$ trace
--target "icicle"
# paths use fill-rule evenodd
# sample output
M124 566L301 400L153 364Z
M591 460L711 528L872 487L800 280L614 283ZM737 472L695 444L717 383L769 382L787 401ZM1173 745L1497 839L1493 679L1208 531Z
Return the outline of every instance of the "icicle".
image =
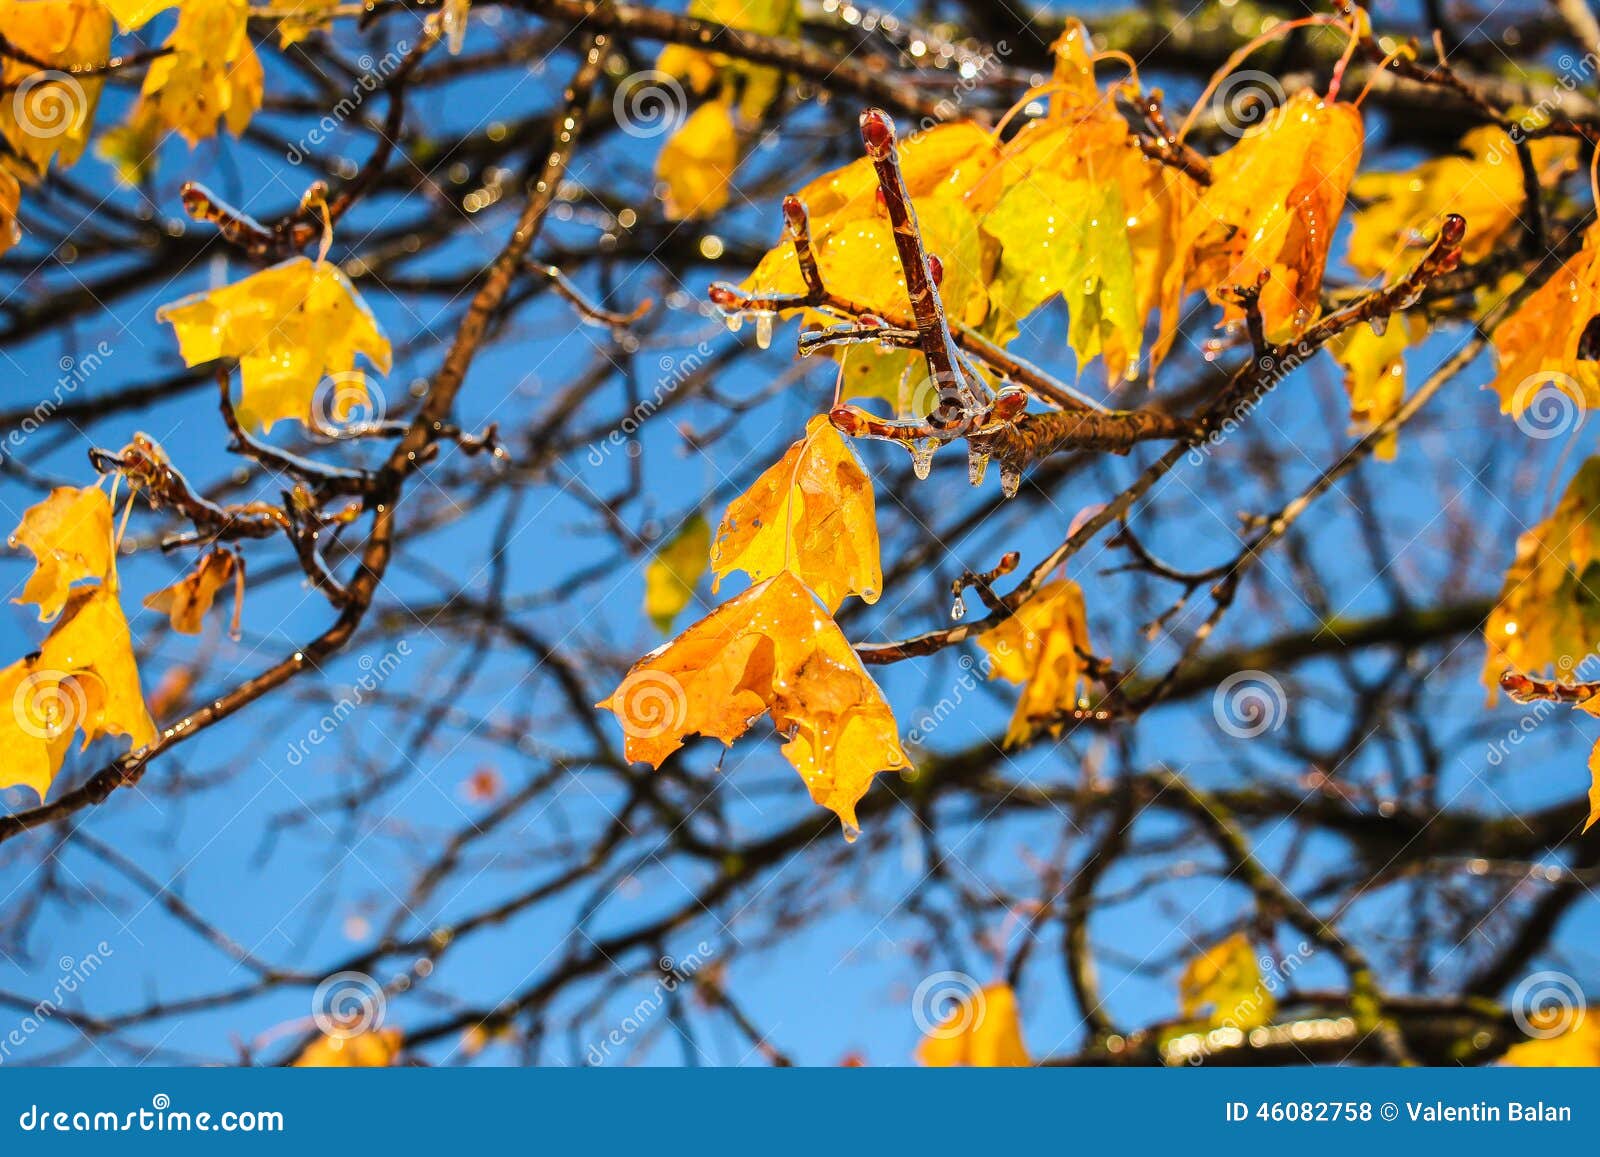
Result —
M861 834L859 827L848 823L842 823L842 832L844 840L848 844L854 844Z
M1021 470L1017 466L1003 462L1001 472L1001 487L1003 495L1008 499L1014 497L1020 488L1021 476Z
M959 621L964 618L966 611L966 605L964 599L964 593L957 595L951 609L950 616L952 620Z
M757 346L763 350L768 349L771 343L773 328L773 314L769 312L761 312L756 315L756 326L755 333Z
M911 443L910 448L912 456L913 473L920 480L925 480L930 476L933 456L938 444L932 438L920 438Z
M1368 324L1374 336L1380 337L1384 336L1388 326L1389 319L1387 315L1379 315L1370 319Z
M743 322L743 318L741 314L737 313L733 313L725 316L725 323L730 333L737 333L741 330Z
M985 476L990 454L987 450L981 451L975 447L970 447L968 460L970 484L975 487L980 486Z

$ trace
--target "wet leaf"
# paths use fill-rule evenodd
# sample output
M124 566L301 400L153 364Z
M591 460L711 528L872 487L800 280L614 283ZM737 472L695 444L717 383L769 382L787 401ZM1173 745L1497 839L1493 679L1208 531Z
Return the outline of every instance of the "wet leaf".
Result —
M12 546L26 549L35 556L35 568L15 603L38 605L40 622L54 619L66 604L72 584L86 579L101 580L112 570L114 557L113 520L109 497L97 486L81 488L58 487L43 501L29 508L9 540Z
M806 437L796 443L743 494L730 503L712 546L713 592L731 571L743 571L756 583L787 570L812 590L833 613L848 595L857 595L870 604L877 601L882 585L880 553L871 480L827 418L819 415L808 421Z
M384 374L391 368L391 348L370 312L344 274L334 264L297 257L227 286L191 296L161 308L156 317L173 325L186 365L195 366L226 356L240 360L243 387L238 407L238 418L249 428L267 430L280 418L311 422L313 394L324 375L337 376L339 398L348 405L359 405L366 399L368 387L364 375L354 367L359 354Z
M1269 341L1285 341L1303 330L1320 312L1319 296L1331 241L1362 154L1363 127L1360 113L1349 103L1326 104L1312 92L1299 92L1212 164L1213 182L1200 197L1185 232L1195 243L1201 261L1195 278L1216 302L1225 303L1234 287L1252 287L1266 274L1260 305ZM1229 303L1226 315L1232 320L1241 315L1238 307Z
M1502 675L1509 670L1533 676L1552 671L1566 680L1591 652L1600 628L1600 558L1596 552L1596 512L1600 507L1600 458L1591 458L1577 472L1551 515L1520 536L1498 598L1484 626L1487 649L1483 678L1492 703Z
M840 630L799 580L785 571L743 593L636 663L613 694L597 706L613 711L624 729L626 758L658 767L694 733L717 739L730 747L764 712L786 741L782 752L800 774L815 802L837 813L849 836L857 829L855 807L879 771L909 768L891 709Z
M1492 337L1498 371L1492 386L1501 398L1503 412L1520 419L1531 407L1542 421L1539 408L1576 410L1565 417L1575 421L1585 409L1600 404L1600 362L1594 359L1584 340L1600 307L1600 236L1592 227L1583 247L1494 330Z
M1328 342L1329 350L1344 370L1344 385L1350 397L1351 434L1363 435L1393 416L1403 405L1406 384L1404 355L1418 330L1404 318L1393 318L1381 335L1365 324L1353 326ZM1383 460L1392 460L1396 454L1397 432L1392 432L1376 445L1374 456Z

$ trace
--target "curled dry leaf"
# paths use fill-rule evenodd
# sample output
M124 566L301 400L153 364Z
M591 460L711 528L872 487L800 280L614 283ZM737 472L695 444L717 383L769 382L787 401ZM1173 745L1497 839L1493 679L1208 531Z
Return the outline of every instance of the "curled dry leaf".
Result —
M199 560L194 570L174 584L150 595L144 601L145 607L168 615L174 630L180 633L194 635L200 633L203 619L212 606L217 593L225 584L235 581L239 566L238 557L231 551L219 548L209 552Z

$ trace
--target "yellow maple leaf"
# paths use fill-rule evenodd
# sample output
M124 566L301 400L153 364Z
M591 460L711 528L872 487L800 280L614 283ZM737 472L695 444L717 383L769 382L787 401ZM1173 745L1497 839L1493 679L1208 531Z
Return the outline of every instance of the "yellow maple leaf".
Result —
M1506 671L1537 675L1553 668L1566 678L1586 658L1600 634L1600 601L1593 592L1600 591L1600 556L1596 550L1596 511L1600 509L1600 457L1588 459L1574 476L1550 516L1519 536L1498 598L1485 623L1486 658L1482 676L1492 702Z
M782 752L804 779L814 802L837 813L851 838L858 828L855 807L879 771L909 768L890 706L835 623L823 611L812 594L793 574L784 571L746 591L636 663L610 697L596 706L613 711L624 731L626 758L658 766L693 734L713 737L730 746L764 711L787 741Z
M384 374L391 368L392 349L369 310L343 273L334 264L297 257L222 288L196 294L161 308L156 317L173 325L185 363L193 367L225 356L239 359L243 386L237 413L245 425L266 431L279 419L311 420L313 395L324 375L338 376L341 398L356 406L367 389L364 377L355 367L358 353Z
M0 163L0 256L9 250L22 239L19 219L21 186L18 178L7 165Z
M1540 1036L1510 1047L1501 1059L1503 1064L1519 1067L1600 1067L1600 1009L1591 1007L1572 1010L1548 1009L1536 1010L1529 1018L1529 1027ZM1572 1022L1566 1027L1562 1028L1563 1018Z
M58 487L44 500L29 508L8 542L14 548L25 548L35 556L35 568L15 603L38 605L40 622L56 618L66 604L72 584L85 579L102 580L112 570L114 557L113 520L109 497L97 486L81 488Z
M929 1067L1025 1067L1033 1064L1022 1037L1018 1003L1013 989L1008 984L996 983L985 987L970 999L957 1001L941 1023L925 1034L916 1049L916 1060Z
M82 714L83 691L70 679L63 688L63 680L41 675L33 659L21 659L0 670L0 787L21 786L34 790L42 803L62 764L74 734L73 713Z
M707 568L712 533L706 519L698 512L683 524L672 538L656 552L645 571L645 611L663 633L669 632L675 618L693 600L695 584Z
M289 4L281 3L274 5L274 10L282 13L277 29L281 47L289 47L304 40L313 32L326 27L341 0L293 0ZM461 23L464 29L465 21L464 14Z
M155 171L159 155L159 148L165 132L154 106L141 99L136 101L126 121L102 133L96 145L96 155L114 168L120 181L129 186L139 186L148 181Z
M1263 980L1254 948L1244 933L1236 933L1198 955L1187 964L1178 981L1180 1014L1186 1018L1206 1018L1212 1026L1227 1026L1246 1030L1270 1023L1276 1012L1276 999Z
M159 13L178 4L181 0L99 0L103 5L116 19L121 28L126 31L137 30Z
M671 136L660 151L656 164L656 178L664 185L665 215L668 220L690 220L710 217L722 209L728 202L739 159L738 135L729 106L712 100L700 106Z
M219 548L211 551L201 558L193 571L177 582L150 595L144 601L145 607L168 615L174 630L180 633L193 635L201 632L203 616L210 611L219 589L236 578L239 558L231 551Z
M170 50L150 63L141 94L163 124L181 134L191 146L216 134L220 121L236 136L241 135L263 100L263 71L248 34L249 0L182 0L177 25L164 47Z
M726 91L739 93L741 114L749 121L758 120L782 91L784 76L780 69L739 60L720 53L708 52L685 45L665 45L656 62L656 70L687 82L695 93L705 93L719 81ZM800 7L797 0L691 0L686 13L689 17L771 37L794 38L800 31Z
M1380 334L1367 324L1354 326L1337 335L1328 343L1330 352L1344 369L1344 385L1350 397L1351 433L1361 436L1393 416L1402 406L1405 393L1405 353L1416 331L1407 318L1391 318ZM1382 460L1391 460L1395 457L1398 431L1393 431L1377 445L1374 456Z
M1348 255L1352 267L1366 276L1403 272L1419 249L1431 243L1445 214L1454 212L1465 217L1469 225L1462 247L1463 260L1474 264L1491 254L1517 222L1525 203L1521 170L1512 139L1497 126L1485 125L1468 132L1459 143L1460 154L1433 158L1402 172L1371 172L1357 176L1350 194L1367 205L1353 215ZM1551 138L1529 142L1542 185L1550 187L1576 168L1577 142Z
M1089 673L1084 654L1090 650L1086 613L1081 588L1072 580L1060 579L1045 585L1001 624L979 636L978 641L990 658L989 678L1024 684L1003 742L1011 747L1028 741L1042 725L1058 734L1061 714L1077 706Z
M365 1031L346 1036L324 1034L310 1043L292 1063L291 1067L387 1067L393 1064L399 1055L403 1041L403 1032L398 1028L384 1028Z
M103 80L97 75L72 75L73 71L102 67L109 57L113 28L111 14L96 0L0 0L0 35L18 52L0 57L0 136L37 172L43 173L53 159L65 166L76 161L88 141Z
M1600 403L1600 361L1596 361L1596 336L1590 328L1600 310L1600 232L1592 225L1582 248L1492 331L1498 373L1491 387L1501 396L1501 411L1519 419L1532 407L1536 418L1543 422L1542 408L1581 410Z
M127 736L136 749L155 739L155 728L143 701L131 637L118 601L114 568L103 582L71 590L62 617L55 624L37 656L20 661L0 672L0 692L9 691L10 718L0 729L0 787L21 785L33 788L43 800L60 768L73 733L82 732L84 748L102 736Z
M1360 112L1350 103L1325 103L1313 93L1300 91L1212 163L1213 182L1200 196L1184 234L1195 243L1201 258L1195 280L1216 302L1226 305L1231 319L1240 313L1227 295L1236 287L1252 287L1266 274L1260 306L1268 338L1277 342L1291 338L1315 319L1330 244L1363 150L1363 126Z
M731 502L718 530L711 553L714 593L728 573L740 569L756 583L786 570L798 577L834 613L848 595L857 595L869 604L877 601L882 585L880 551L871 479L857 461L847 443L822 414L809 420L805 438L793 444L781 459L761 475L749 489Z

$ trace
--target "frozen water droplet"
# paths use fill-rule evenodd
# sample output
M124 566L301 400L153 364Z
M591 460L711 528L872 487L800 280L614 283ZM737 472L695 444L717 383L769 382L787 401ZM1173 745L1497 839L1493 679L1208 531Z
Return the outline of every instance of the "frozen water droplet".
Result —
M1369 324L1371 330L1374 335L1380 337L1384 336L1388 326L1389 319L1387 315L1379 315L1370 319Z
M930 476L933 457L937 444L933 439L923 438L914 442L911 447L913 472L919 480L925 480Z
M860 828L846 822L842 824L842 832L844 840L848 844L854 844L860 836Z
M1007 498L1013 498L1020 488L1021 472L1019 468L1009 463L1003 463L1001 471L1001 487L1003 495Z
M966 611L966 606L963 595L958 595L955 600L951 610L951 616L952 620L959 621L964 618Z
M737 333L741 330L743 322L743 316L737 313L728 315L725 319L725 323L730 333Z
M757 315L755 334L758 347L764 350L770 347L773 328L773 317L771 313L764 312Z
M990 453L971 448L969 452L969 480L972 487L980 486L985 476L988 463L990 459Z

